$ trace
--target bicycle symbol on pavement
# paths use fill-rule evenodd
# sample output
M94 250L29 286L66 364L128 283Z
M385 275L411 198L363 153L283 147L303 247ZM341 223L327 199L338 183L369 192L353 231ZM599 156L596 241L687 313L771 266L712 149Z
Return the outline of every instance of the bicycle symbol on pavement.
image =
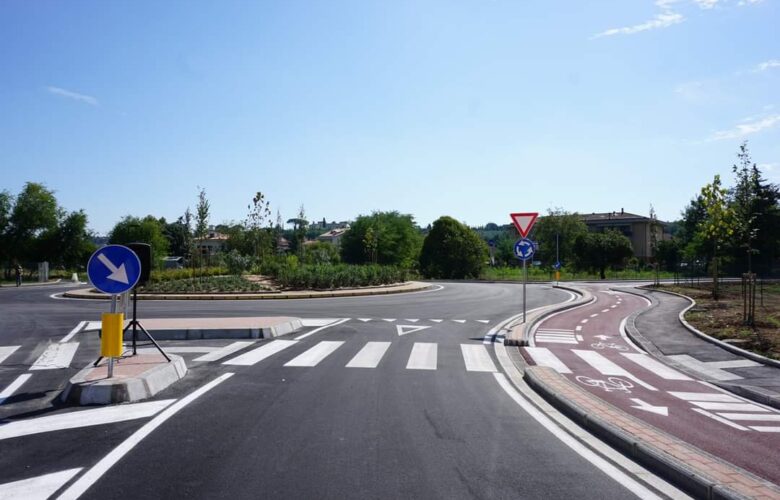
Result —
M620 351L629 351L628 347L612 342L609 343L601 342L590 344L594 349L598 349L600 350L605 348L614 349Z
M580 375L575 377L578 382L589 387L599 387L607 392L622 391L626 393L631 393L630 389L634 387L632 383L626 380L616 377L609 377L605 380L599 379L595 379L585 376Z

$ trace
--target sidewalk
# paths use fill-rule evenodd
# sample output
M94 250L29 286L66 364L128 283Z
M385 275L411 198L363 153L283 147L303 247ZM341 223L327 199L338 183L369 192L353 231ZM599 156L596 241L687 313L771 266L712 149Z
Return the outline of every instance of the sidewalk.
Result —
M780 363L768 361L752 353L740 353L739 349L722 343L714 339L708 340L690 330L680 320L680 313L690 305L690 301L682 297L662 292L642 289L633 289L651 301L653 306L628 319L626 327L627 333L647 351L680 370L737 394L780 409Z

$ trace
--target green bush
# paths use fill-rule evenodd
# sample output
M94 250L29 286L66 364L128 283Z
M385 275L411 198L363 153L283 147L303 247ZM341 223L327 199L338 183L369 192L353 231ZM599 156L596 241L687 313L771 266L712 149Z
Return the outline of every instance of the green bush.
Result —
M157 293L224 293L257 292L268 290L268 288L260 284L251 282L244 278L239 276L212 276L206 277L175 279L151 283L144 287L144 292Z
M431 230L424 240L420 257L420 270L424 276L432 278L454 279L475 278L479 275L481 269L487 259L488 250L486 244L474 231L451 217L443 216L435 221Z
M303 265L294 267L286 266L278 266L277 273L274 277L281 288L288 289L317 289L321 290L328 289L364 286L373 286L389 284L407 281L410 273L404 269L392 266L369 265L355 266L342 264L338 265Z
M252 268L253 260L250 256L242 255L238 250L234 249L224 255L223 259L230 275L240 275Z
M209 267L207 268L197 268L193 269L189 268L161 270L162 271L154 270L152 271L150 277L150 282L154 283L175 280L204 277L225 275L228 274L227 268L221 267Z

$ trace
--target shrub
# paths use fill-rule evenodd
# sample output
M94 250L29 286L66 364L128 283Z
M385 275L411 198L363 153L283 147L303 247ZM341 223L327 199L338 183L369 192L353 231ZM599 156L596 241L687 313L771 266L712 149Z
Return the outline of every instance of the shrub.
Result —
M420 269L424 276L432 278L456 279L477 278L487 258L487 247L483 240L471 229L451 217L445 216L435 221L431 230L424 240L420 258Z

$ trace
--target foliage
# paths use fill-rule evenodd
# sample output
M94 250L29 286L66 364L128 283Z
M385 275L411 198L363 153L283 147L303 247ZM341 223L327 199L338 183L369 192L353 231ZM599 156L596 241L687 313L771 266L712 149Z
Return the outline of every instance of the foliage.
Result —
M358 266L341 264L337 265L304 265L294 267L286 266L280 266L275 277L276 281L281 288L288 289L332 289L337 288L382 285L403 282L408 279L408 271L394 266L368 265L362 265Z
M266 223L270 224L270 219L271 213L270 206L270 202L266 201L262 192L258 191L253 198L251 204L247 206L248 212L245 224L246 234L242 236L251 243L252 249L251 255L262 260L272 249L274 241L271 228L264 227Z
M309 224L305 217L305 208L301 204L297 217L287 221L287 223L292 223L294 226L292 237L290 241L290 248L293 253L302 257L304 251L303 246L306 236L307 228Z
M196 206L194 235L197 239L202 240L207 236L210 216L210 203L207 198L205 188L199 188L198 201Z
M477 277L487 258L487 247L484 241L471 229L449 216L443 216L435 221L431 230L424 240L420 256L420 269L423 275L429 278L460 279Z
M313 243L309 244L304 247L304 252L303 263L311 265L315 265L336 264L340 263L340 255L338 247L330 243L321 241L318 241Z
M168 249L171 255L183 257L187 260L191 259L192 243L193 243L191 225L191 214L188 207L183 216L179 218L176 222L168 223L163 227L163 234L168 242Z
M190 268L176 269L152 270L150 277L150 282L158 282L194 278L216 276L224 275L228 274L228 269L221 267L204 267L192 269Z
M727 238L733 234L734 218L734 211L729 207L727 197L728 191L721 187L720 175L715 175L713 182L702 187L701 194L706 217L699 223L699 234L710 243L713 251L712 265L710 270L713 276L713 298L717 299L718 293L718 281L719 248Z
M577 268L582 269L597 270L601 279L606 279L606 268L622 265L624 261L632 256L633 252L630 240L618 231L612 230L607 230L602 233L589 232L578 236L575 241L574 248L577 258L575 264Z
M655 254L655 259L662 269L669 271L674 271L678 262L680 262L681 254L680 242L676 239L660 241L656 244Z
M416 227L412 216L393 211L391 212L375 212L367 216L363 215L358 217L343 236L341 242L341 257L344 262L356 264L374 262L373 256L375 252L375 262L379 264L399 266L409 269L413 267L417 262L422 242L422 237ZM377 245L375 249L371 246L367 247L366 242ZM370 238L366 239L367 233Z
M558 253L563 264L572 263L576 260L575 249L575 243L578 237L588 233L588 229L578 214L567 212L562 209L549 209L547 215L540 218L534 225L532 238L538 242L539 248L533 260L540 260L543 266L552 266L556 261L556 235L558 238Z
M223 259L230 275L240 275L252 268L253 260L250 256L243 255L234 249L224 254Z
M260 292L269 290L267 286L257 283L252 282L240 276L212 276L207 277L176 279L149 283L145 286L143 291L149 293L227 293Z
M137 242L150 244L151 248L153 267L159 268L162 265L160 259L168 254L169 244L163 233L164 224L150 215L142 219L134 216L126 216L117 223L109 234L109 242L113 244L124 244Z

